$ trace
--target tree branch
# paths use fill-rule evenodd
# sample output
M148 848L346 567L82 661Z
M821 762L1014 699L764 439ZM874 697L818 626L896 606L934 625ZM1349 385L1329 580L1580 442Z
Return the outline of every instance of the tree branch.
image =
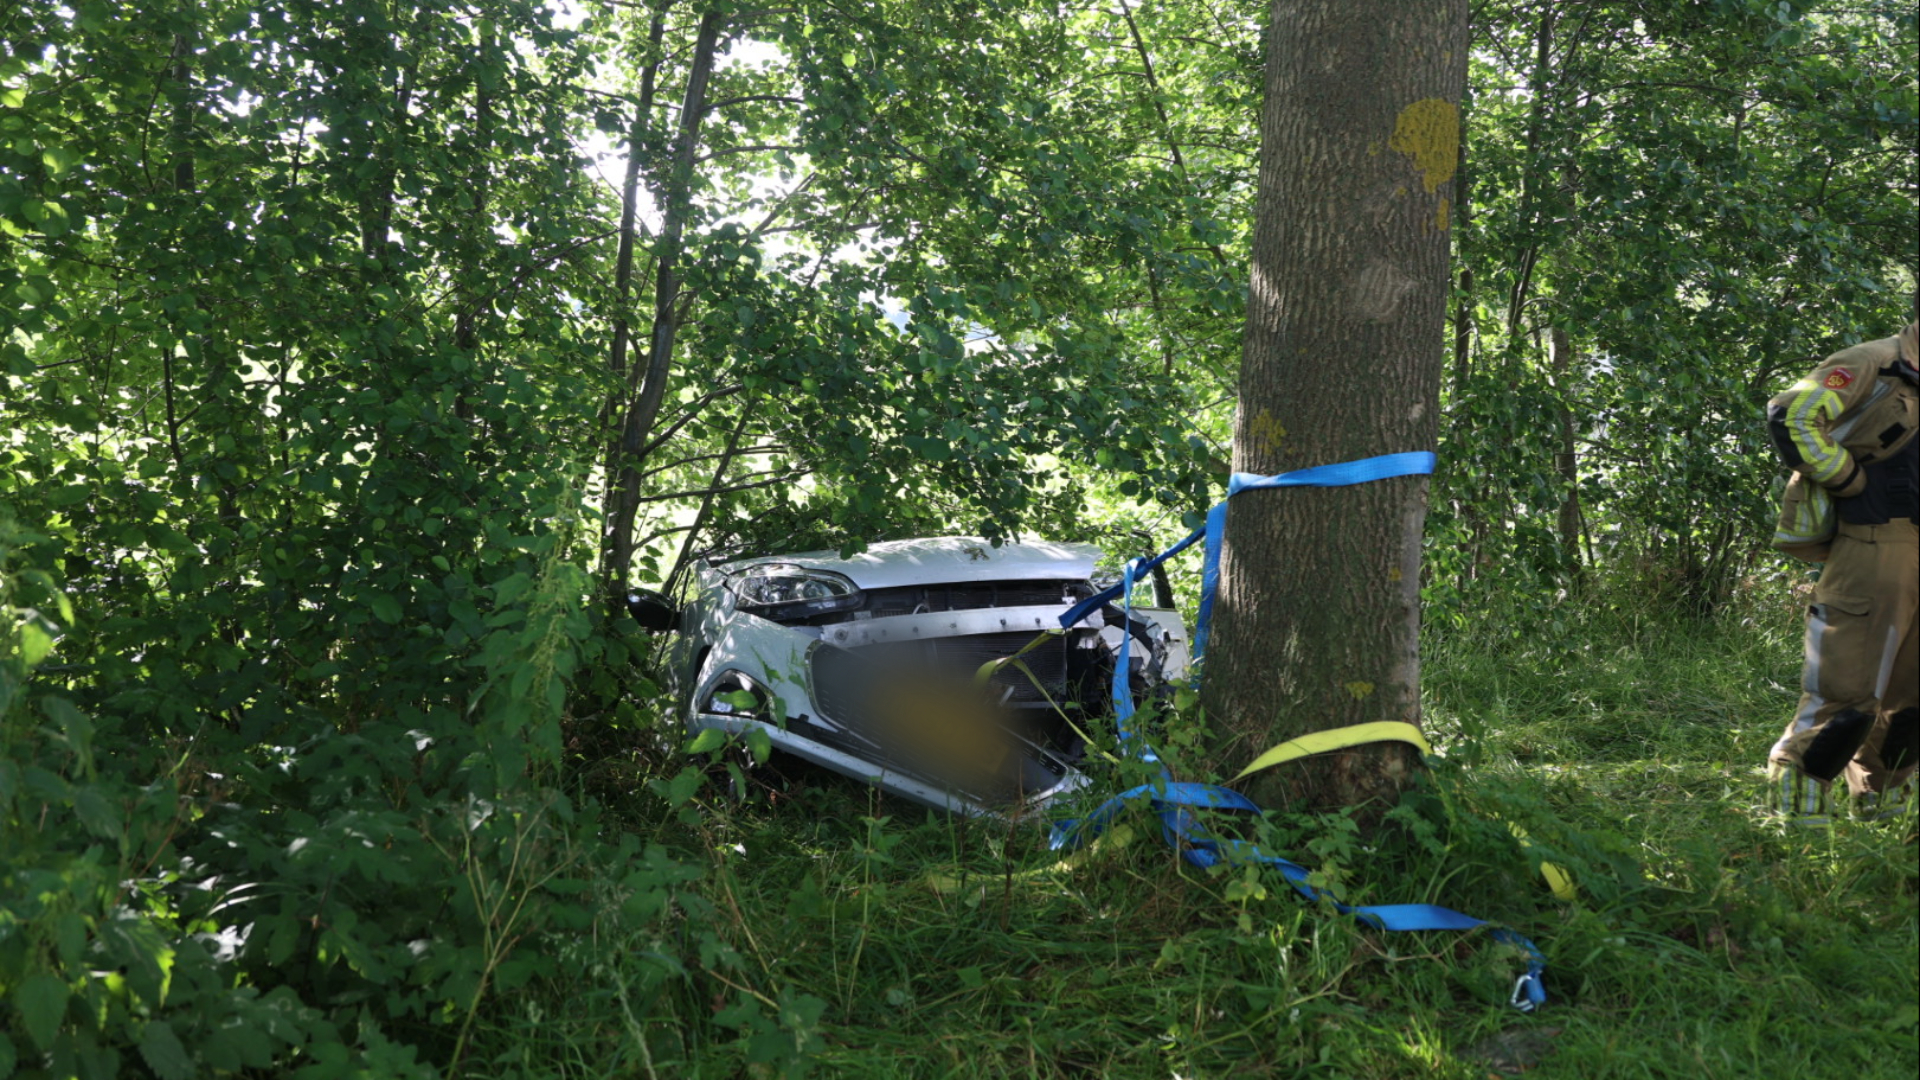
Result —
M812 473L812 468L779 474L757 474L762 478L750 483L736 484L723 487L685 490L644 497L638 500L641 504L711 494L725 494L771 486L775 484L792 482Z
M791 447L781 444L770 444L726 453L709 453L678 460L642 471L640 475L643 479L651 477L670 470L706 461L719 460L741 456L756 456L791 452Z
M743 384L733 384L709 392L689 402L684 413L666 429L639 449L637 453L638 458L643 459L659 448L690 421L700 415L700 409L716 400L732 395L744 389Z
M762 145L754 144L720 149L693 159L693 163L697 164L723 157L745 153L778 151L797 152L803 148L795 145L773 144Z
M801 99L782 95L766 94L744 95L715 102L708 105L708 111L716 111L733 105L754 102L768 102L789 104L800 106L806 103Z

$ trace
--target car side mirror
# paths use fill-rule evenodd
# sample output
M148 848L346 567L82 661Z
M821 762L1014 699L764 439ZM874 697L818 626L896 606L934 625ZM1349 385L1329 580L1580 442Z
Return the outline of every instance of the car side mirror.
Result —
M655 632L663 632L675 629L679 621L680 609L661 593L645 589L633 589L627 598L627 610L642 629Z

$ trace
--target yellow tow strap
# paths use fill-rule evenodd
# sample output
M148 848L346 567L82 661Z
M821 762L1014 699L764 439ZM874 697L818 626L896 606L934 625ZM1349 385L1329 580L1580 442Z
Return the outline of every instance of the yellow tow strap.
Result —
M1431 754L1431 747L1417 727L1406 722L1379 721L1311 733L1281 743L1264 752L1232 779L1236 782L1255 772L1304 757L1378 741L1402 741L1417 747L1423 755ZM1570 875L1556 864L1542 862L1541 872L1550 890L1557 899L1570 902L1577 898L1578 893ZM1509 829L1524 850L1532 846L1525 831L1518 824L1508 823Z
M1256 772L1294 760L1374 742L1401 741L1416 747L1423 756L1432 754L1431 746L1417 726L1403 721L1379 721L1309 733L1278 744L1259 755L1228 782L1236 782ZM1043 631L1013 654L982 664L972 677L976 687L984 686L1000 668L1009 664L1033 677L1019 658L1059 632ZM1556 864L1542 862L1540 871L1554 897L1571 903L1579 895L1570 875ZM1059 872L1075 868L1081 859L1071 856L1053 864L1018 876ZM1524 850L1532 846L1523 828L1510 822L1507 826ZM936 890L949 891L959 886L953 879L934 879ZM1110 848L1124 846L1125 840L1105 845ZM1092 852L1084 851L1075 855L1086 855ZM1126 840L1133 838L1129 830Z
M1577 890L1569 874L1562 868L1554 864L1542 861L1541 872L1554 896L1560 900L1568 902L1574 901L1578 896ZM1508 828L1524 850L1532 846L1524 829L1513 823L1508 823Z
M992 677L1003 666L1011 664L1024 668L1024 665L1018 664L1019 658L1051 638L1064 632L1059 630L1043 630L1020 649L1006 656L988 661L979 666L973 676L973 683L976 688L985 687Z
M1424 755L1431 753L1431 748L1418 728L1408 722L1378 721L1306 734L1274 746L1256 758L1229 782L1236 782L1255 772L1300 758L1378 741L1400 741L1412 744Z

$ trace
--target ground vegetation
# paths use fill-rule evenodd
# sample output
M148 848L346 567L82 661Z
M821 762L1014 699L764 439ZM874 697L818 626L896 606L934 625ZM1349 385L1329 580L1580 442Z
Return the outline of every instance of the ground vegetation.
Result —
M1292 899L1274 878L1182 870L1145 825L1064 869L1028 825L933 818L847 782L778 768L726 799L730 747L689 757L652 667L657 649L608 603L634 584L682 588L693 556L947 532L1102 540L1117 557L1159 547L1198 521L1228 469L1252 233L1267 5L1239 0L748 5L690 1L76 0L0 12L0 1076L1233 1075L1904 1076L1916 1045L1913 821L1789 833L1754 814L1755 766L1791 701L1803 567L1770 556L1761 402L1810 357L1899 326L1914 290L1915 15L1906 4L1488 2L1472 8L1433 491L1420 568L1423 721L1438 753L1385 824L1277 811L1267 837L1356 900L1440 902L1518 927L1550 954L1552 1006L1525 1018L1506 1006L1516 958L1481 935L1389 939ZM1161 747L1186 777L1227 774L1190 708L1160 718ZM1567 868L1580 893L1560 900L1537 877L1542 860ZM1177 562L1164 585L1190 609L1197 575Z

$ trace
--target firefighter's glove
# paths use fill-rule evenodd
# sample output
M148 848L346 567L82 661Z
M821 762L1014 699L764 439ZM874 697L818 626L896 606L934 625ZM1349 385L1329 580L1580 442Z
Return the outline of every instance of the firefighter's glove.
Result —
M1852 498L1864 492L1867 481L1866 471L1857 461L1850 456L1847 469L1833 482L1823 485L1834 498Z

